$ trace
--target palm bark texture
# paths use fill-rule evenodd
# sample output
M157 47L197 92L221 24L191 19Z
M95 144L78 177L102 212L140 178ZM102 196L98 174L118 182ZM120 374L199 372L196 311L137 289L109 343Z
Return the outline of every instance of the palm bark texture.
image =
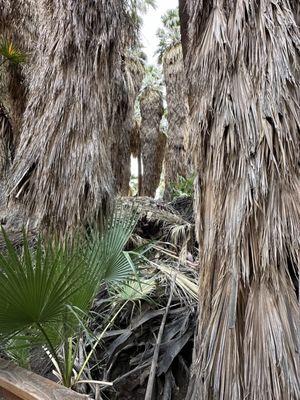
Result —
M297 1L247 0L189 0L189 43L187 57L192 125L193 160L197 172L196 199L197 232L200 249L199 318L197 349L188 400L242 400L295 400L300 398L299 333L300 313L296 290L299 278L300 254L300 179L299 158L300 154L299 29L296 22Z

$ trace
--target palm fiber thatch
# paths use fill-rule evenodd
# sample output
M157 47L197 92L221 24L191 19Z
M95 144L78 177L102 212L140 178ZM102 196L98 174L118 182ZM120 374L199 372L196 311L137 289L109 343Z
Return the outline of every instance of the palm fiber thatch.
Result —
M37 19L39 14L38 10L38 4L33 5L31 0L0 0L0 38L9 42L26 53L30 52L34 49L37 38ZM5 72L1 75L2 87L1 100L5 105L9 113L14 135L14 141L16 146L19 141L23 115L26 107L27 96L26 67L19 65L13 65L9 63L4 68Z
M28 214L33 214L43 225L46 229L62 233L98 216L112 195L112 179L109 149L109 122L114 111L114 101L111 82L120 75L118 69L120 53L120 38L123 20L123 4L115 0L105 0L86 2L67 0L53 0L42 3L40 33L35 56L36 60L30 72L32 79L30 83L28 104L25 113L21 141L15 160L11 185L11 193L14 198L25 204Z
M188 1L190 0L179 0L179 5L178 9L180 20L180 28L181 40L183 56L184 62L185 60L188 48L188 40L189 42L188 34L189 36L188 27L189 18L188 11Z
M165 157L165 187L164 200L171 200L171 193L172 185L177 183L179 176L187 177L189 171L187 154L189 127L188 118L188 107L187 86L185 77L181 44L177 43L166 50L162 58L167 94L166 98L168 107L168 136Z
M136 118L135 117L133 124L133 126L131 132L131 138L130 143L131 153L133 157L138 158L141 153L141 147L140 128L140 121Z
M12 130L10 120L4 107L0 103L0 180L3 180L7 172L11 162L12 158L13 147L12 138ZM3 181L0 185L2 186Z
M236 1L189 0L190 28L189 32L190 44L187 58L193 131L192 136L194 163L198 173L196 200L197 232L200 248L200 266L199 321L196 357L187 400L234 400L295 400L300 398L299 320L300 312L295 288L299 279L300 251L300 125L299 56L300 36L291 5L300 2L261 0Z
M147 196L154 197L160 181L166 141L166 136L160 129L160 124L164 111L162 95L160 90L150 86L147 86L143 91L140 97L141 123L140 133L141 141L143 168L142 195Z
M142 84L144 73L144 67L139 58L129 54L124 58L123 67L123 74L122 79L118 81L120 84L117 89L119 93L119 98L115 121L112 148L112 166L115 179L116 187L117 192L121 195L127 196L129 191L129 185L131 173L131 140L132 132L134 129L134 112L135 102Z

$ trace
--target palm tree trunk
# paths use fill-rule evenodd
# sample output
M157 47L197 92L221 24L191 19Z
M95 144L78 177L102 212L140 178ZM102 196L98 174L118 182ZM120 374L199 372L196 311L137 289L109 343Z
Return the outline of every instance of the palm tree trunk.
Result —
M104 0L88 2L69 0L42 1L40 34L35 57L35 62L30 73L32 79L30 83L28 103L26 108L20 146L16 155L11 183L11 195L25 205L28 216L35 216L47 231L54 231L62 235L67 232L73 232L78 226L101 216L112 195L112 178L109 147L110 143L110 122L116 110L112 82L119 77L121 35L124 11L122 2L114 0Z
M300 264L300 172L298 163L300 152L299 77L296 73L299 32L289 1L274 2L269 0L229 1L207 1L189 0L190 27L189 31L190 45L187 57L192 125L193 158L197 174L196 201L197 233L200 247L199 326L196 357L187 400L239 400L244 399L267 400L300 399L299 334L300 312L293 280Z
M37 21L39 13L37 10L34 14L33 10L38 8L38 5L33 6L30 0L0 0L0 37L12 42L15 47L28 54L27 64L30 62L29 55L34 49L38 33L38 25ZM9 113L12 129L14 136L14 144L15 148L19 144L23 115L26 107L27 97L26 73L21 65L17 65L7 64L4 69L5 71L2 81L4 82L4 90L2 94L1 99Z
M142 116L140 133L141 139L141 145L143 165L142 194L144 196L154 197L160 181L164 156L164 152L166 143L166 137L160 130L160 124L163 114L163 101L161 92L148 86L141 95L140 101L141 117Z
M142 82L144 74L144 68L141 62L133 57L125 56L123 64L123 76L118 87L115 89L119 94L119 99L113 131L112 158L112 168L115 179L116 189L119 194L124 196L128 196L131 173L131 133L134 127L134 110L135 104Z
M166 83L168 114L168 134L165 158L165 187L164 198L167 202L171 200L172 185L176 184L180 176L187 177L189 170L187 153L189 128L188 119L188 110L187 87L184 72L182 49L181 45L179 44L167 49L163 56L163 64L165 83Z
M180 23L181 39L183 55L183 58L185 61L188 49L188 34L189 36L188 29L189 22L188 7L188 0L179 0L179 9Z
M11 123L7 113L4 107L0 103L0 180L2 184L7 172L8 172L12 160L13 154L13 139Z

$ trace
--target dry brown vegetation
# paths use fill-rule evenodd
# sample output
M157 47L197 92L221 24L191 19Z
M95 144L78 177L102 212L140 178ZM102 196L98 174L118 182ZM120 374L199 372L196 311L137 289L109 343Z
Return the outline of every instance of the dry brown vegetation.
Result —
M192 200L186 197L171 205L144 197L133 200L140 213L137 227L127 244L129 248L159 240L151 249L148 264L140 264L146 295L128 303L112 328L104 337L104 349L99 345L88 378L109 379L116 385L104 390L111 397L132 398L127 379L134 385L134 396L143 398L162 317L166 313L165 330L156 367L157 398L172 399L178 382L180 400L185 395L191 359L197 297L199 310L193 365L186 400L300 400L299 326L300 204L300 92L299 88L300 20L300 0L180 0L182 42L167 48L162 58L166 85L169 128L167 138L160 128L164 111L162 90L154 85L145 86L140 94L145 68L143 61L129 52L137 43L137 28L129 18L127 2L118 0L79 1L71 0L0 0L0 35L17 44L29 55L25 66L6 64L0 70L0 214L1 224L17 228L9 232L17 249L22 248L21 226L29 224L30 246L34 245L39 229L30 229L34 225L62 238L91 222L100 221L117 193L127 196L129 189L131 153L143 163L143 179L139 179L139 195L153 197L159 184L165 156L166 199L170 200L170 185L189 172L188 155L191 150L196 177L195 212L196 220L194 225ZM95 303L95 311L101 311L111 294L104 285ZM141 120L134 119L135 100L139 96ZM91 326L98 335L100 321L92 319ZM133 199L123 198L119 204L132 207ZM8 184L9 207L3 198ZM90 389L96 397L98 387L91 385ZM166 306L170 297L171 312ZM199 274L199 289L195 284ZM185 207L179 211L181 200ZM199 252L195 251L196 239ZM111 317L111 309L105 310Z
M112 178L108 145L110 130L116 110L113 88L108 82L113 82L119 74L121 52L119 48L123 14L123 8L114 1L105 1L94 4L66 1L63 9L58 1L52 1L52 7L48 7L44 3L41 10L40 35L34 56L35 60L30 71L29 99L25 113L20 145L16 155L11 182L11 196L24 204L29 215L35 215L41 223L49 229L58 232L70 230L101 213L112 195Z
M299 123L299 32L291 4L297 8L295 1L272 2L267 0L255 1L203 1L189 0L189 29L190 41L187 59L193 129L192 138L194 164L198 171L196 200L197 232L200 247L199 326L196 357L187 400L229 399L275 400L300 398L300 369L298 349L299 307L293 282L300 264L300 178L298 165L300 144Z
M13 146L12 129L10 120L8 116L7 112L4 107L0 103L0 176L1 180L5 179L12 160Z
M140 98L141 122L140 132L143 169L142 196L147 196L154 197L159 184L164 156L166 140L166 135L160 130L160 125L164 110L162 94L160 90L150 86L148 86L142 91Z
M188 103L186 79L184 69L181 43L177 43L165 51L162 58L165 82L166 86L166 98L168 109L168 135L165 156L165 185L164 200L171 201L171 187L178 182L178 176L187 177L189 172L188 161L188 144L189 136Z
M120 94L119 105L116 114L116 121L114 129L114 141L112 145L112 168L116 183L116 190L121 195L127 196L129 192L129 185L131 174L131 162L132 140L133 132L136 132L135 127L134 109L136 100L139 93L144 75L144 66L141 60L136 56L128 54L124 57L123 70L123 77L121 80L123 87L119 88Z

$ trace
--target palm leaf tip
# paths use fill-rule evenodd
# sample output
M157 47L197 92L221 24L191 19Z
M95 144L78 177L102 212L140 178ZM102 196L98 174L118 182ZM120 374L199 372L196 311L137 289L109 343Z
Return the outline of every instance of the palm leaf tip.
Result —
M11 42L5 39L0 42L0 56L1 56L6 60L12 63L13 64L20 64L25 62L26 61L26 57L25 53L20 50Z

